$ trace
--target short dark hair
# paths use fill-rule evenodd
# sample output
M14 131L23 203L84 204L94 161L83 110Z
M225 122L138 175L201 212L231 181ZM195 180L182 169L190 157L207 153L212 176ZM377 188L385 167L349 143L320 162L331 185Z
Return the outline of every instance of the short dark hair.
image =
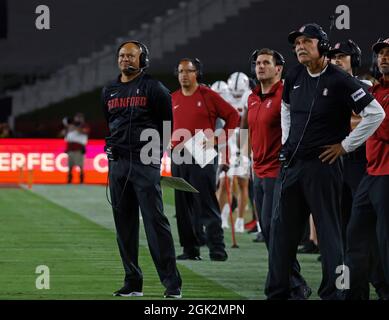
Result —
M264 48L260 49L257 55L257 57L260 55L271 55L273 57L273 61L275 65L277 64L277 60L275 51L271 49L267 48Z

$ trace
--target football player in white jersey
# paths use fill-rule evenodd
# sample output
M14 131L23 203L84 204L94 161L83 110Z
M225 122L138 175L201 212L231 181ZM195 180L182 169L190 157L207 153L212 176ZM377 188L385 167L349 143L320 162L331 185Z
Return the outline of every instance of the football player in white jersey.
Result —
M232 96L229 90L228 86L226 82L222 80L221 80L214 82L211 87L211 89L219 94L222 98L228 102L231 102L232 98Z
M244 212L248 202L248 188L250 172L250 162L246 152L244 153L239 150L237 141L239 132L239 128L229 141L230 162L230 168L227 173L227 175L232 183L232 188L230 188L237 197L238 201L238 216L235 222L235 231L242 233L244 232ZM238 112L242 115L244 109L247 108L247 99L251 92L247 75L241 72L234 72L228 79L227 84L230 95L228 102L236 108ZM222 172L219 177L220 181L218 193L219 204L222 211L222 228L228 228L229 207L227 203L227 197L225 183L225 172Z

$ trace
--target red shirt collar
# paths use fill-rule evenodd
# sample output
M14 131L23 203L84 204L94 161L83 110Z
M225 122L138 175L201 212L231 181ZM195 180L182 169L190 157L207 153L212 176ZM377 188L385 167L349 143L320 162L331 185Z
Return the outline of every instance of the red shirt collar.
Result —
M264 95L268 96L276 94L275 93L282 84L282 83L281 79L280 81L276 82L271 88L269 92ZM257 95L258 95L262 94L261 90L261 86L259 83L253 90L253 92Z
M374 87L371 88L371 92L375 92L377 89L381 88L388 89L389 87L389 81L385 81L383 77L382 76L379 80L379 82L372 86Z

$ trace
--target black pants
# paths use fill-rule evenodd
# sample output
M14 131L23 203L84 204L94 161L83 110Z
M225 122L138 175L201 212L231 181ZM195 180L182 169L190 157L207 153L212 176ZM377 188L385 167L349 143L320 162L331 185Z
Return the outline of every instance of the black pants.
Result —
M345 250L347 245L346 236L347 238L347 229L351 216L353 199L355 196L360 183L366 172L366 167L367 163L366 156L366 151L364 145L353 152L344 156L344 179L342 203L342 232ZM379 257L378 244L375 236L372 240L369 253L369 280L376 289L377 294L380 296L385 296L389 295L389 288L385 289L385 282ZM369 282L365 282L365 287L364 294L360 296L364 299L369 299L370 293Z
M259 221L262 233L264 237L267 248L269 249L270 239L270 232L273 209L274 200L276 200L274 196L274 191L276 180L276 178L260 178L255 175L254 178L254 194L256 206L258 209ZM290 285L291 289L296 288L302 285L305 285L306 283L304 279L300 273L300 266L297 261L297 259L295 259L292 266L292 271L290 279Z
M366 172L366 168L367 162L365 153L365 149L361 146L363 152L359 151L355 151L351 153L344 156L343 164L344 172L343 177L344 179L342 201L342 233L343 237L344 245L346 244L346 238L347 226L349 222L351 215L352 202L358 188L359 184Z
M150 252L158 273L161 282L168 289L174 289L181 288L181 280L179 272L176 266L175 250L169 222L163 211L162 197L160 183L160 173L159 169L120 157L117 161L109 161L109 169L110 189L113 208L113 212L117 235L117 241L125 272L125 283L139 290L143 282L143 277L141 269L138 263L139 235L139 209L140 207Z
M371 281L377 291L382 297L389 298L387 294L387 289L389 285L389 195L389 175L381 176L375 176L365 175L360 184L353 203L351 219L347 231L346 265L350 268L350 288L345 296L349 299L367 299L364 293L365 285L368 281L371 268L375 270L375 278ZM378 241L378 254L380 259L375 259L371 266L370 252L376 250L376 241ZM381 281L385 278L385 284Z
M317 231L322 259L322 281L318 293L322 299L337 299L342 297L335 285L337 276L336 268L343 263L343 255L340 222L342 179L342 168L339 160L333 164L323 163L318 159L310 160L297 160L293 166L282 169L275 188L275 196L280 198L275 202L271 225L269 252L269 268L268 281L265 292L269 299L288 299L290 295L290 274L293 262L296 258L297 247L307 220L311 211ZM280 186L283 193L280 194Z
M221 225L221 218L219 205L215 194L216 190L216 166L210 163L203 168L196 164L181 164L179 165L172 163L172 175L183 178L197 189L201 193L192 193L175 190L175 198L176 214L179 237L181 246L184 248L184 252L190 255L199 255L200 246L205 244L209 247L210 255L216 254L225 254L225 248L223 232Z
M259 213L254 210L258 210L254 207L255 198L254 191L254 178L250 174L248 188L249 200L251 204L252 208L252 218L253 220L257 220L258 217L259 219Z

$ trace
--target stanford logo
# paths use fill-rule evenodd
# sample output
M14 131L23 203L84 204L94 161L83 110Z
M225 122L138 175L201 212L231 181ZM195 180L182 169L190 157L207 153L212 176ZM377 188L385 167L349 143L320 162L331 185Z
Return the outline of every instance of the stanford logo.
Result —
M306 27L304 26L302 26L299 30L299 32L303 33L304 32Z
M114 108L118 108L139 107L146 107L147 103L147 97L143 96L138 96L134 97L118 98L111 99L107 102L109 110L113 109Z
M335 49L339 49L340 47L340 43L336 43L335 48Z

